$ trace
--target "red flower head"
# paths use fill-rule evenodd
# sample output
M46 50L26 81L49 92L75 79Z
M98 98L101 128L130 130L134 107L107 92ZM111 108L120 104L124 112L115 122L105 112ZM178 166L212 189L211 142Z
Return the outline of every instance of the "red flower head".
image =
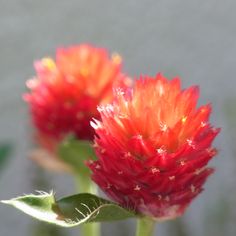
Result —
M122 86L131 81L121 73L121 58L116 54L110 59L106 50L86 45L82 45L66 48L61 48L57 50L55 62L50 58L45 58L35 63L35 67L37 73L36 77L28 81L27 84L31 91L23 97L29 104L32 114L33 121L38 131L38 136L40 140L46 144L52 144L63 138L70 133L74 134L79 139L92 140L94 132L88 123L92 117L100 118L97 109L97 105L111 101L112 97L112 87L116 85Z
M196 108L198 97L198 87L192 87L181 91L179 79L168 80L159 74L154 78L148 78L137 80L132 91L119 89L115 92L115 100L111 105L99 106L102 122L95 120L92 125L96 131L95 146L98 160L87 163L92 171L92 178L108 196L123 206L133 209L138 213L156 218L160 220L173 218L182 215L189 203L203 190L202 186L214 169L206 168L207 162L217 153L216 149L211 147L211 143L219 132L219 129L212 128L208 121L211 110L210 104Z

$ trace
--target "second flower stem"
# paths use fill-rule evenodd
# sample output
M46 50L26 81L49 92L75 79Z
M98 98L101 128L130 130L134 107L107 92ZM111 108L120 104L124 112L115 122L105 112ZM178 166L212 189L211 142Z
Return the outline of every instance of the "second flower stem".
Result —
M143 217L144 218L139 218L137 221L136 232L136 236L152 236L154 231L155 223L155 221L149 218Z
M87 178L85 177L81 178L81 176L76 176L76 189L81 193L90 193L96 195L97 193L97 188L95 184L91 181L89 177ZM80 226L81 234L83 236L100 236L100 223L86 223L88 224L83 224Z

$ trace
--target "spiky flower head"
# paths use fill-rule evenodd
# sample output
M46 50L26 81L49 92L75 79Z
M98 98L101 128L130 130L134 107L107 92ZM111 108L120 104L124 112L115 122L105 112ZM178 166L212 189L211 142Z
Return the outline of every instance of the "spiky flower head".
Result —
M203 185L207 178L214 170L205 166L217 152L215 148L211 147L211 143L220 130L211 126L209 122L209 116L211 112L211 105L206 105L196 108L199 92L198 87L194 86L184 90L180 89L180 79L168 80L159 74L155 78L145 77L135 82L134 88L125 90L117 89L115 93L115 99L112 104L98 107L102 121L93 120L92 125L96 131L95 146L98 160L89 162L88 165L92 171L92 178L108 196L123 206L133 209L138 213L162 220L174 218L183 214L186 208L190 203L203 189Z
M39 139L45 144L49 146L60 140L69 134L73 134L79 139L92 140L95 131L90 127L89 122L92 117L98 118L99 114L97 110L97 105L109 102L112 98L112 87L116 85L124 86L131 81L121 73L121 57L115 54L110 58L106 50L101 48L97 48L89 45L80 45L66 48L57 48L55 61L50 58L45 58L35 63L36 77L27 82L27 86L30 90L29 94L24 95L24 99L28 102L32 115L33 122L37 129Z

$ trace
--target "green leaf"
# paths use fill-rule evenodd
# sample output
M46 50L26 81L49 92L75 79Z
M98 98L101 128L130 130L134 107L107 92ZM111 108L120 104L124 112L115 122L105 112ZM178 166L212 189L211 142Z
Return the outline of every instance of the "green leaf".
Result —
M128 210L123 208L115 203L112 202L88 193L79 194L60 199L61 200L56 201L53 192L49 193L42 192L38 195L32 195L34 194L19 197L6 201L2 201L2 203L8 204L13 206L17 208L27 214L39 220L58 225L64 227L71 227L79 225L83 223L94 222L110 221L121 220L132 217L136 216L134 212Z
M93 148L91 143L87 141L83 140L79 140L69 137L71 138L68 138L62 142L58 149L58 154L61 159L71 167L77 173L85 175L90 175L89 169L85 166L85 161L89 160L93 159L92 160L96 159L96 156Z
M0 146L0 172L3 169L6 163L12 148L12 146L8 144L4 144Z

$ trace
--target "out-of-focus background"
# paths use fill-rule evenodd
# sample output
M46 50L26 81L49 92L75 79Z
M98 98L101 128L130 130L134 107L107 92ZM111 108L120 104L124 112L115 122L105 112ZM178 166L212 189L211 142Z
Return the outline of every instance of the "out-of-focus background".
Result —
M0 199L8 199L21 194L34 192L34 190L55 190L58 197L73 194L74 184L70 175L49 173L35 166L27 157L32 145L31 134L32 132L26 106L20 97L26 91L25 81L34 74L33 61L49 55L53 56L57 47L87 42L102 47L106 47L112 52L117 51L124 57L124 71L133 76L137 77L141 74L155 75L158 71L169 77L181 76L184 88L193 84L198 84L201 89L201 96L199 104L211 102L213 106L212 123L218 127L222 127L222 132L214 143L219 149L219 154L210 164L216 168L216 172L210 178L205 186L205 190L193 203L182 218L176 221L167 222L158 226L158 235L169 236L197 236L201 235L216 236L236 236L236 228L236 96L235 92L236 80L236 13L236 0L207 0L203 1L175 0L153 0L139 1L135 0L121 1L110 0L98 1L86 1L78 0L62 1L2 0L0 4L0 146L6 144L4 151L9 154L4 167L0 169ZM73 236L78 235L78 228L64 229L56 228L36 221L16 210L4 205L0 205L0 236L17 236L60 236L64 235ZM127 222L107 223L102 224L102 235L134 235L135 222L131 220ZM11 149L9 153L9 144Z

